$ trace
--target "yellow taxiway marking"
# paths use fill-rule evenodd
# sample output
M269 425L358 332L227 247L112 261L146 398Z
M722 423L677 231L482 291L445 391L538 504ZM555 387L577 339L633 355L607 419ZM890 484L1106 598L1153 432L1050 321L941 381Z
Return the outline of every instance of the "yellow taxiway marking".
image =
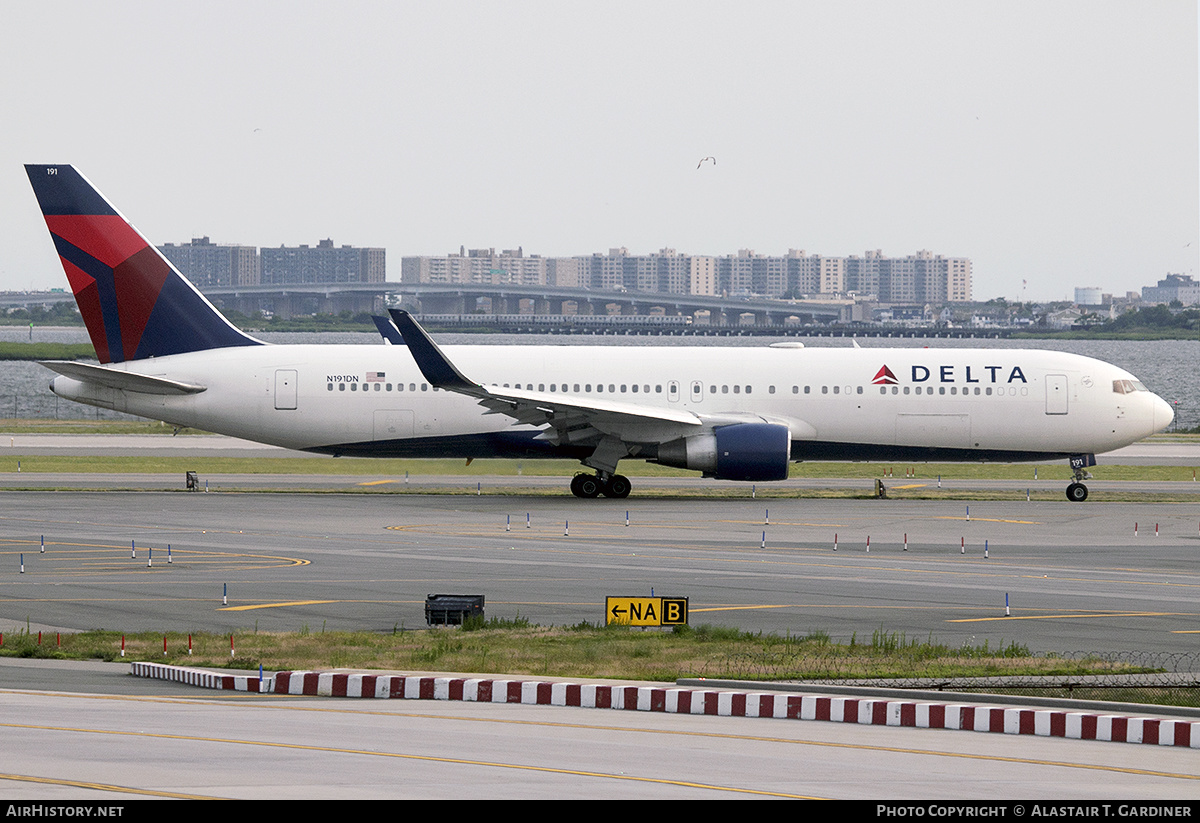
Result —
M1044 525L1044 523L1038 521L1034 521L994 518L971 518L942 516L932 518L938 520L947 520L970 521L988 522L1007 523L1029 525Z
M886 488L896 490L904 490L918 488L923 488L931 485L927 483L923 483L921 484L891 485Z
M1197 781L1200 775L1113 765L939 750L932 748L901 747L796 738L689 730L622 726L598 723L572 723L462 715L449 716L428 711L408 711L393 709L338 708L308 703L301 705L277 702L295 697L289 696L228 693L193 698L103 695L59 694L54 697L69 700L95 700L193 705L210 703L225 698L252 698L254 702L242 704L273 711L360 715L367 714L390 718L403 717L489 725L594 730L682 738L744 740L789 745L915 755L990 762L1016 763ZM70 731L179 740L192 740L254 745L276 748L337 752L439 762L471 763L504 768L576 774L642 782L668 783L754 794L769 794L760 791L613 774L554 769L492 762L467 761L365 750L353 750L295 744L94 729L0 723L0 728L41 729L52 731ZM12 689L0 689L3 693L30 694L45 698L46 693Z
M1127 613L1097 613L1087 614L1083 613L1071 614L1043 615L1015 616L1000 616L953 619L946 621L953 623L999 621L1067 619L1094 618L1132 617L1191 616L1178 613L1134 612Z
M803 795L662 778L643 777L624 774L539 766L493 761L387 752L373 750L233 738L66 727L28 724L1 724L9 728L49 731L60 731L134 737L241 745L290 750L359 755L414 761L487 767L552 774L558 774L704 789L720 792L794 799L822 799Z
M303 601L291 601L272 603L258 604L219 608L218 611L242 611L271 608L323 604L342 602L337 600L305 600Z
M6 773L0 773L0 780L9 780L78 788L107 792L131 794L152 797L175 799L222 799L212 796L187 794L146 789L83 781L49 778L37 776Z
M840 528L851 528L846 524L797 522L777 521L772 525L785 526L819 527ZM761 525L765 525L762 520L717 520L718 523L740 524ZM703 526L694 526L690 528L706 528Z
M383 479L385 480L368 481L360 482L355 485L362 486L372 486L386 484L391 484L397 482L397 481L389 479Z

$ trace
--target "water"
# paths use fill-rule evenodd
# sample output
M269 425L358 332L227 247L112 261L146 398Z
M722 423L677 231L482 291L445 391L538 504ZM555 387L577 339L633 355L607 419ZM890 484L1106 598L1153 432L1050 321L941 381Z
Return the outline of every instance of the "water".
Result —
M1176 408L1175 428L1190 428L1200 425L1200 378L1196 373L1196 364L1200 362L1200 340L1149 341L1071 340L1016 341L993 339L904 338L892 341L884 338L863 338L859 343L865 348L1024 348L1066 351L1110 362L1129 371ZM53 373L32 361L0 362L0 418L133 419L128 415L60 400L47 389ZM505 345L509 344L631 346L725 346L734 347L763 346L772 342L772 337L716 338L625 336L582 336L438 334L438 342L446 345L461 344ZM336 332L332 333L267 333L258 336L266 342L383 345L375 333ZM34 342L86 343L89 339L83 327L34 328ZM852 341L844 338L801 338L807 347L849 347ZM29 327L0 327L0 341L29 341Z

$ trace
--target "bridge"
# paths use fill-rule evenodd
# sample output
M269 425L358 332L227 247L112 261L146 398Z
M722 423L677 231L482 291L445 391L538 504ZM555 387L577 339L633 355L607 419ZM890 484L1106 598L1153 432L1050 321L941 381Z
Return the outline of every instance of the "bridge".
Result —
M609 315L687 317L700 326L775 327L867 319L855 314L856 304L850 300L828 301L787 301L758 298L741 298L533 286L474 284L417 284L387 282L379 283L326 283L214 287L203 292L218 307L252 315L263 309L283 319L314 314L364 313L384 314L388 305L400 304L423 314L464 315L480 312L487 315L574 315L597 317ZM0 307L44 305L74 300L70 291L0 293Z
M695 321L715 325L778 326L853 320L854 301L794 301L584 289L535 286L475 284L425 284L386 282L382 283L325 283L208 288L204 293L216 304L248 314L267 309L284 318L315 313L365 312L381 314L389 304L399 304L425 314L461 315L475 313L482 307L483 314L586 315L659 315L692 317Z

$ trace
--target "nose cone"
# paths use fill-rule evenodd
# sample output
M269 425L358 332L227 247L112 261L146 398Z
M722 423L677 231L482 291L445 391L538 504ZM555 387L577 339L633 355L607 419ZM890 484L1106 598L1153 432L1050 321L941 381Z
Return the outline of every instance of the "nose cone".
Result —
M1170 425L1174 418L1174 412L1173 407L1159 396L1153 395L1153 431L1158 432Z

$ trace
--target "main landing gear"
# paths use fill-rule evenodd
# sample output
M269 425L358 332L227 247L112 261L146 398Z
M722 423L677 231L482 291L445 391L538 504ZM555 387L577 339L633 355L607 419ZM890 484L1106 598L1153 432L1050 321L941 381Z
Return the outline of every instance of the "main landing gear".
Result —
M571 491L576 497L585 498L594 498L602 494L608 498L620 499L628 497L631 490L631 484L627 477L617 474L612 474L605 476L581 473L574 476L570 484Z

